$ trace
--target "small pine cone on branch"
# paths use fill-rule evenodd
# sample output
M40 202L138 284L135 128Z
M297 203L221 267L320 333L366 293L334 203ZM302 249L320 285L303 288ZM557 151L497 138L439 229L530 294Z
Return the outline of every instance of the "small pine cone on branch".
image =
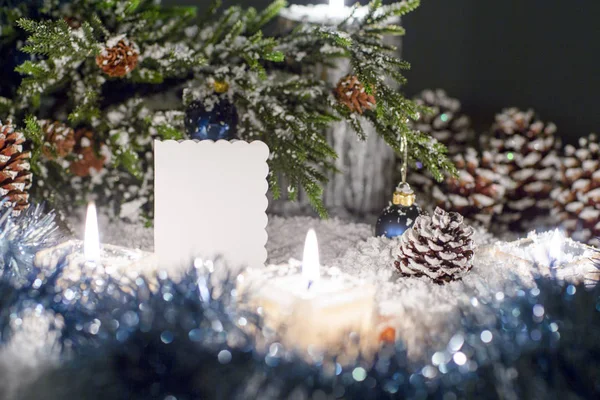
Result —
M92 131L84 128L80 128L75 132L75 136L77 143L75 150L75 160L71 162L70 169L73 174L80 177L85 177L91 175L92 169L98 172L102 171L102 170L106 161L106 156L97 153L95 146L94 136Z
M484 152L481 160L476 150L472 148L468 148L465 155L456 155L453 160L459 172L459 177L449 177L443 185L434 187L432 193L433 198L439 207L456 212L469 219L478 221L488 228L494 215L499 215L502 211L505 191L505 187L502 183L502 176L492 169L490 153Z
M114 39L107 42L106 46L96 58L96 63L102 70L106 74L112 77L123 77L137 67L139 52L137 46L132 42L125 38L121 38L115 43Z
M575 240L600 247L600 143L596 135L592 134L588 137L580 139L578 147L570 145L565 146L564 155L561 161L561 178L559 187L553 190L552 195L554 202L553 213L561 223L562 228Z
M335 91L335 95L338 101L347 107L352 112L356 112L361 114L365 111L370 110L376 105L376 99L372 94L368 94L364 86L355 75L348 75L342 78L341 78L336 87Z
M536 118L532 110L521 111L516 108L510 108L497 115L490 134L482 136L482 148L490 152L494 170L503 176L507 177L506 201L503 213L497 217L499 221L508 225L511 229L519 231L527 230L534 227L532 223L538 218L549 218L552 202L550 194L555 185L559 162L556 150L560 142L555 138L556 126L552 123L545 123Z
M49 159L53 160L57 158L63 158L72 153L76 142L74 130L68 126L58 121L42 120L38 123L44 135L45 141L41 152Z
M401 236L400 243L400 253L395 264L396 269L404 276L427 276L437 283L444 283L459 279L472 268L473 246L472 236L474 231L470 226L463 225L463 217L459 214L452 212L448 213L439 207L434 210L433 216L423 215L419 216L412 227Z
M13 215L19 215L21 211L29 207L29 195L28 191L32 184L32 174L30 171L30 152L23 150L23 143L25 143L25 138L22 132L16 131L10 121L4 125L0 120L0 200L5 201L4 206L13 208Z

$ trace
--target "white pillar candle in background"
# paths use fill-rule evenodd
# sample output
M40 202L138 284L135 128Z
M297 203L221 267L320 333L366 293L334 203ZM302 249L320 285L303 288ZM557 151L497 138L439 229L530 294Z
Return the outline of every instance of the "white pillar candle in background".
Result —
M195 256L203 259L221 257L232 267L263 267L267 257L265 245L267 241L267 184L269 150L265 143L256 141L250 143L242 141L197 141L189 140L179 141L155 141L155 218L154 233L156 253L162 268L174 266L190 266Z
M365 141L358 140L354 128L344 121L335 122L326 130L327 140L338 156L334 164L339 173L328 172L328 182L324 185L323 202L332 215L345 215L347 211L358 214L379 213L387 205L391 189L396 183L395 178L396 154L378 134L372 124L361 118L360 121L366 137ZM369 6L352 7L357 1L330 0L328 4L291 5L281 10L278 20L278 32L284 35L296 28L300 22L333 26L347 20L351 24L363 20L369 13ZM315 69L314 74L330 83L334 88L342 77L354 72L348 59L337 59L333 65L318 65ZM286 205L283 200L274 201L271 205L273 212L284 212L291 209L310 210L311 206L306 193L301 190L298 194L298 202ZM400 37L392 36L385 38L385 43L393 45L399 49L398 54L402 43ZM393 17L388 22L400 25L400 17ZM301 62L301 54L296 61Z
M329 4L330 12L335 15L336 14L342 15L344 13L345 5L345 1L343 0L329 0Z

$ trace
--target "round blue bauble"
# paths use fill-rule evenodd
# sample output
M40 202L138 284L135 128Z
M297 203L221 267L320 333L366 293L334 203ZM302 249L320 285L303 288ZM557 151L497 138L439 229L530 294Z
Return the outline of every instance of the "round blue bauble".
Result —
M379 217L376 224L376 230L375 234L377 237L381 236L385 236L389 238L400 236L413 225L417 217L421 214L421 208L415 203L409 206L405 206L393 204L384 209L382 213Z
M235 106L227 99L223 97L209 112L201 101L192 102L186 110L185 125L187 133L191 139L204 140L230 140L235 138L237 130L238 116Z

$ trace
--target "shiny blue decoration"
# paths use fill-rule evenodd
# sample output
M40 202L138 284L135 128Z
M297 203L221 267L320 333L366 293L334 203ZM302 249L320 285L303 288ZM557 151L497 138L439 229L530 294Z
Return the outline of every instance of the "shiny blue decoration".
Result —
M4 207L4 202L0 202L0 277L9 281L16 286L20 286L29 282L33 269L33 259L38 250L57 244L60 237L54 212L45 212L43 205L33 205L16 217L12 215L12 210Z
M185 125L187 133L191 139L202 140L231 140L235 138L237 130L238 116L235 106L226 98L222 98L218 101L209 112L201 101L194 101L188 106L185 116Z
M400 236L409 228L413 225L417 217L421 214L421 210L417 203L412 204L414 205L408 206L397 205L393 204L385 208L379 217L376 223L376 230L375 234L377 237L381 236L385 236L389 238Z
M83 398L87 399L120 398L142 399L151 398L185 399L260 398L266 392L274 399L288 398L300 390L308 398L317 398L324 393L333 398L362 399L400 398L421 399L468 398L487 399L510 398L599 398L600 343L597 339L600 332L600 286L588 289L582 284L565 284L550 278L538 279L533 287L526 286L500 301L480 297L473 308L466 306L461 325L447 344L434 348L419 361L408 358L405 346L401 342L383 346L372 361L361 359L346 365L336 365L334 360L318 359L313 363L286 353L275 335L262 328L260 317L242 313L235 307L235 279L227 276L218 290L211 282L211 275L192 270L177 283L163 275L151 290L141 277L133 286L100 291L91 299L83 298L72 302L72 308L64 310L65 327L62 332L71 357L59 367L25 388L27 398ZM255 338L240 327L240 323L261 335L260 342L266 341L266 347L258 346ZM52 298L55 304L64 303L65 296L47 293L40 298ZM27 307L34 308L47 303L38 298ZM129 294L118 302L113 301L116 292ZM137 286L140 292L130 292ZM509 375L497 371L512 371Z

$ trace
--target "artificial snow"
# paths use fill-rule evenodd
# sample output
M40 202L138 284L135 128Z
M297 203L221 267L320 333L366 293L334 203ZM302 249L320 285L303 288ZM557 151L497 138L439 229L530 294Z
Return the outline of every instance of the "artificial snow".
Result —
M338 268L346 273L371 282L377 286L377 297L380 313L387 324L394 326L406 344L410 355L416 358L423 356L431 347L449 340L445 333L455 331L460 321L460 315L475 297L484 301L507 288L515 288L519 285L533 286L535 273L551 274L550 270L543 271L533 270L529 261L533 258L524 249L505 242L500 242L483 228L476 226L474 235L475 253L473 269L460 280L443 285L434 284L429 278L401 278L394 267L394 262L399 253L400 239L373 238L373 226L365 224L348 222L337 218L326 220L308 217L271 217L267 229L269 237L267 244L268 264L284 264L291 258L301 259L306 231L313 227L318 235L321 265ZM153 247L153 230L121 221L109 222L105 216L99 220L104 242L152 251ZM576 272L569 270L570 277L580 271L582 275L590 270L583 263ZM566 261L573 261L573 255L566 257ZM514 254L516 258L510 259L506 254ZM545 239L543 235L536 240Z

